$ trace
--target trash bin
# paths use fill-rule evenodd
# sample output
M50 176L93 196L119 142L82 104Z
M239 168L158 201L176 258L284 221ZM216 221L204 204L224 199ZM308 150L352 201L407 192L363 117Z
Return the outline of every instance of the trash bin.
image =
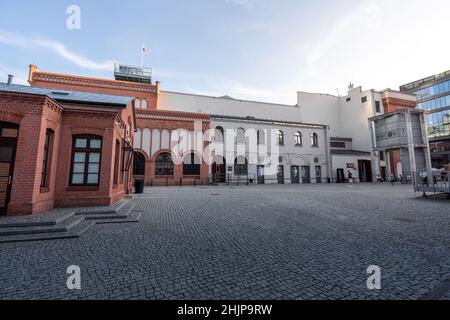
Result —
M144 180L138 179L136 179L135 182L135 193L138 194L142 194L144 191Z

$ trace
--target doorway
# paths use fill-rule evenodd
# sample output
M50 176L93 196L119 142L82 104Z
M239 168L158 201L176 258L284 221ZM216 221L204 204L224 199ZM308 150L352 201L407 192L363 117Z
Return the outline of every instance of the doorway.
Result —
M387 172L386 167L381 167L380 170L381 174L380 172L380 175L383 180L383 181L387 181Z
M265 184L264 165L258 165L257 168L257 183L260 184Z
M309 166L303 166L302 169L302 182L303 184L307 184L311 183L310 168Z
M316 179L316 183L322 183L322 167L320 166L316 166L315 169Z
M284 184L284 167L283 165L279 165L278 167L277 178L278 184Z
M226 161L224 157L216 157L214 162L212 165L212 179L213 183L225 183L226 181Z
M6 215L8 206L10 200L13 178L14 166L16 151L17 141L19 130L19 126L14 124L4 122L0 122L0 215Z
M298 184L300 183L299 170L299 166L291 166L291 183L294 184Z
M337 183L343 183L345 182L345 178L344 169L337 169Z
M369 160L358 160L358 164L359 178L362 183L372 182L372 176L371 165L371 161Z
M145 176L146 163L146 159L144 155L142 153L138 152L134 152L134 157L133 162L134 160L133 169L133 175L136 176Z

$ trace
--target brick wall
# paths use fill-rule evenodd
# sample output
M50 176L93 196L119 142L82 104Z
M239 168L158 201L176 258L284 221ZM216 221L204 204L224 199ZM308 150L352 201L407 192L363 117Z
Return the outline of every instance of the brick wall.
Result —
M203 114L168 111L155 111L137 110L137 126L141 131L146 128L151 129L168 130L171 134L173 130L184 129L190 131L194 131L194 125L195 121L201 121L203 134L210 129L210 116ZM145 155L146 159L145 174L145 184L150 185L159 186L168 184L171 185L203 183L208 183L209 167L207 163L202 162L200 169L200 176L183 176L183 164L174 164L174 174L170 177L159 177L155 175L155 162L156 158L160 153L165 152L171 153L171 150L165 150L161 149L155 154L150 156L141 150L137 150ZM204 147L208 146L208 142L204 142ZM201 160L203 155L198 155Z
M13 215L39 212L53 207L54 193L50 192L43 194L40 187L42 169L43 151L47 126L58 132L61 121L62 111L62 107L44 96L12 93L0 92L0 121L11 122L19 125L19 134L17 142L16 156L14 164L14 169L10 202L8 208L8 214ZM50 185L54 187L55 181L54 176L55 166L51 170L53 178ZM57 157L51 159L52 163L57 163Z
M133 144L134 134L133 109L131 104L126 108L122 109L69 105L62 105L45 96L26 94L0 92L0 121L14 123L19 125L19 132L13 176L11 196L8 208L8 215L32 214L41 212L56 206L108 206L122 199L126 192L130 192L132 184L131 172L128 172L128 179L121 180L114 186L113 181L115 153L115 144L117 140L122 143L123 134L128 123L131 140L129 144ZM79 134L102 136L102 151L100 173L100 183L98 187L69 187L73 137ZM53 131L53 138L50 144L48 171L48 186L41 188L41 179L43 167L45 139L48 128Z
M148 104L148 109L157 109L157 98L159 91L159 82L154 85L113 80L74 76L43 72L39 71L37 67L33 65L30 66L29 81L31 86L36 87L87 92L124 96L128 96L147 100Z
M416 108L416 102L414 101L407 100L395 98L389 98L391 97L383 99L383 103L385 112L386 113L397 111L407 108L414 109Z

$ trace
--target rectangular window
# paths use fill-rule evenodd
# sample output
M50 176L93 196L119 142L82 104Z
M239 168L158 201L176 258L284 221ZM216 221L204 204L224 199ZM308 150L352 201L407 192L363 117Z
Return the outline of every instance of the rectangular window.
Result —
M362 97L361 101L362 103L366 103L367 101L367 96L363 97Z
M331 142L331 148L333 148L337 149L337 148L341 149L345 149L346 147L346 146L345 142Z
M51 146L53 138L53 131L49 129L46 131L46 135L44 143L44 152L42 166L41 181L40 186L43 187L48 187L49 185L49 164L51 157L50 158L51 152Z
M385 153L384 152L380 152L380 161L385 161Z
M76 136L74 138L72 154L72 165L70 181L70 185L75 186L98 186L100 181L99 177L100 175L101 152L102 142L102 138L93 136Z
M380 101L375 101L376 114L377 113L381 113L381 106Z

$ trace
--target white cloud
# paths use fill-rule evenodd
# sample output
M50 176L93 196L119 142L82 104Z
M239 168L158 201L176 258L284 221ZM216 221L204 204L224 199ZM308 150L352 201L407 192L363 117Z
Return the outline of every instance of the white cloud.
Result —
M0 82L6 82L9 74L14 75L13 82L16 84L27 85L28 83L28 74L23 71L23 69L18 70L20 69L11 68L7 66L0 64Z
M450 29L450 21L448 17L450 2L446 0L399 0L395 1L385 0L367 0L344 15L325 24L327 30L305 45L298 46L300 58L295 58L298 72L295 77L300 90L319 91L335 94L338 86L341 93L345 92L347 83L352 82L367 88L382 89L388 87L396 90L401 85L411 81L450 69L448 54L450 50L450 42L445 40L446 31Z
M235 4L233 5L241 6L247 8L249 8L256 4L258 0L225 0L226 3Z
M49 50L70 62L82 68L90 70L112 70L114 64L114 60L108 60L101 62L96 62L84 56L71 51L63 44L57 41L36 37L25 37L0 30L0 43L16 47L33 48L41 48Z

